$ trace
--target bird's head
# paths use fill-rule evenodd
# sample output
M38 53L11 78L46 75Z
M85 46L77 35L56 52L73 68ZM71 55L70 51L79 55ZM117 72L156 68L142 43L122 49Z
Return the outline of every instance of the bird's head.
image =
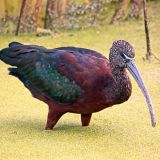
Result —
M155 126L156 122L155 116L154 113L154 109L152 105L151 99L147 90L142 79L141 75L138 70L138 69L135 64L135 60L134 59L135 55L133 47L127 42L123 40L119 40L114 42L110 50L110 53L109 58L112 68L117 68L117 67L122 69L127 68L128 70L131 74L137 83L145 97L147 102L151 118L152 127L153 126Z
M114 42L113 43L113 44L110 50L110 52L109 59L113 66L119 66L121 68L126 68L127 66L127 62L134 60L135 55L133 47L127 42L123 40L119 40Z

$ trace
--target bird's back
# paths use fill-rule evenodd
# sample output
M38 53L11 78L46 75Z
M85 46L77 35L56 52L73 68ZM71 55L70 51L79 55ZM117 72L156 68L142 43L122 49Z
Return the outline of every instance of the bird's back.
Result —
M108 60L104 56L97 52L92 50L80 48L72 47L64 47L52 49L47 49L43 47L34 45L24 45L17 42L13 42L9 44L9 47L4 49L0 51L0 59L6 63L18 68L10 68L10 74L15 76L19 78L30 91L34 94L40 94L44 96L48 99L53 100L59 103L68 104L72 104L80 98L89 96L90 99L97 89L99 92L103 87L104 80L106 76L111 77L110 69Z

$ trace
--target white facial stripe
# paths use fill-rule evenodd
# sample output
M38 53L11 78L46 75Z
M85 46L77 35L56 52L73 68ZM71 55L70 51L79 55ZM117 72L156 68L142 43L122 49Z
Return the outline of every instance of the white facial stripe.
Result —
M124 54L125 58L130 60L134 60L136 58L131 58Z

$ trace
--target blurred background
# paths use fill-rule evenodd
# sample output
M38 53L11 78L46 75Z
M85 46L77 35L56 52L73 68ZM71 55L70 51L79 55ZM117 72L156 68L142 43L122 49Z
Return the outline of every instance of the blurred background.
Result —
M3 34L11 34L15 33L17 26L19 14L20 16L20 10L22 15L21 20L20 27L17 32L24 33L32 33L37 32L49 34L51 29L53 31L64 29L82 29L90 27L96 27L102 25L114 24L118 24L119 22L124 21L139 19L143 17L142 6L142 0L0 0L0 32ZM158 3L158 0L154 0L155 3Z

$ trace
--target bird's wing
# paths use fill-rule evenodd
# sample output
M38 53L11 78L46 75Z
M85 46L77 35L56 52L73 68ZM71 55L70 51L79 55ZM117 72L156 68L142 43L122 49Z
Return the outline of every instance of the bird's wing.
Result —
M96 51L90 49L82 48L75 47L69 46L71 47L65 47L55 48L58 50L63 50L68 51L77 52L84 55L89 55L94 56L98 58L102 58L105 59L107 58L100 53Z
M53 54L48 55L43 53L39 53L38 58L36 56L36 60L32 59L33 60L29 60L29 56L22 61L18 68L18 71L24 76L27 81L29 87L28 88L33 86L37 91L41 93L48 98L57 101L58 103L69 104L74 103L78 97L82 96L83 92L83 89L73 80L75 79L70 79L68 75L68 77L64 75L59 72L56 66L56 59L57 61L56 53L51 53ZM54 55L55 54L55 56L51 56Z
M83 54L77 51L61 50L56 49L50 50L45 49L47 48L37 46L23 45L14 44L14 46L1 51L3 56L3 60L7 63L18 67L18 71L15 73L10 73L15 76L16 76L23 82L25 86L31 90L35 89L42 94L48 98L56 101L59 103L67 104L71 104L75 102L78 98L86 93L90 92L94 92L94 89L104 83L105 76L110 72L109 70L108 63L105 59L94 56L87 54Z

